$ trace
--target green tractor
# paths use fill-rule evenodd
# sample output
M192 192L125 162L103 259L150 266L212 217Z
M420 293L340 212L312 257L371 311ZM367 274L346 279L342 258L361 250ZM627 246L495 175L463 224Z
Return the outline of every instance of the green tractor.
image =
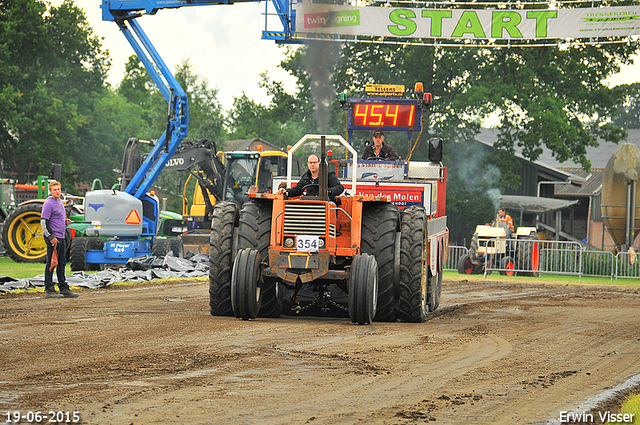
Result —
M7 255L15 261L20 262L46 262L46 243L42 233L40 222L42 207L48 194L48 185L49 177L39 175L37 185L17 184L9 180L2 180L3 205L1 215L3 219L2 226L2 245ZM83 212L77 207L82 198L66 195L62 196L68 216L73 219ZM68 247L75 231L73 223L69 228L65 237Z

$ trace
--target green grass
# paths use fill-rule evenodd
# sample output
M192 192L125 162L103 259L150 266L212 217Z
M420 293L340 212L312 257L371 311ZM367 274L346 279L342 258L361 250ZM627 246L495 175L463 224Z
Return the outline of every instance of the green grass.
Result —
M569 284L608 286L631 286L636 287L640 286L640 282L636 279L624 279L612 280L608 278L594 277L583 277L580 282L577 276L561 275L545 275L538 277L503 276L496 272L492 274L485 279L482 275L462 275L454 271L445 271L444 275L444 279L450 281L460 281L465 280L480 283L487 280L502 282L527 283ZM30 278L44 274L45 263L18 263L7 257L0 257L0 276L9 276L17 279ZM71 273L67 263L67 274Z
M604 277L589 277L583 276L580 281L578 276L570 275L561 275L545 274L539 277L513 276L505 276L495 272L485 278L482 274L478 275L468 275L460 274L456 271L445 271L443 276L444 280L455 281L461 281L466 280L471 282L496 281L501 282L524 283L564 284L603 286L619 286L640 287L640 281L637 279L612 279Z
M640 395L630 395L626 400L621 407L619 412L615 412L619 414L624 414L633 415L633 422L626 422L626 424L631 425L640 425ZM607 425L613 425L614 423L607 422ZM621 422L615 422L616 425Z
M38 275L43 275L45 271L45 263L18 263L7 257L0 257L0 276L9 276L17 279L32 278ZM69 269L66 273L70 273Z

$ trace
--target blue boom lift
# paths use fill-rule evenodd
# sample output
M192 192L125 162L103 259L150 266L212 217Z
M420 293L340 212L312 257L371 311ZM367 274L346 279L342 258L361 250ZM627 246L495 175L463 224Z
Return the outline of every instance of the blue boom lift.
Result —
M152 15L163 9L171 9L190 6L233 4L233 0L102 0L101 7L103 20L115 22L125 36L168 103L167 123L166 129L131 180L122 190L104 189L88 191L85 198L85 220L91 222L86 231L87 236L109 238L99 250L86 243L71 251L73 256L85 257L86 265L126 263L129 258L153 254L155 244L167 243L164 239L155 239L159 217L159 199L148 191L187 134L189 118L187 96L135 19L146 14ZM283 31L264 31L262 38L282 43L296 43L292 36L295 22L295 13L290 0L270 0L283 27ZM238 0L245 2L259 0Z

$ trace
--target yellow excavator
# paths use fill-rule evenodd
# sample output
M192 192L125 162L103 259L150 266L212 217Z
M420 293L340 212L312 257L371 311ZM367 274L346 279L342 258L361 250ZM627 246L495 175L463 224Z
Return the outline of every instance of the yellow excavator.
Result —
M226 152L218 151L214 142L207 140L199 141L184 141L173 156L165 166L165 170L188 171L189 175L183 187L182 215L188 227L188 231L182 238L184 253L208 254L211 217L216 203L224 201L234 202L240 207L246 199L248 192L271 193L273 177L285 177L287 168L287 153L283 150L270 150L267 143L263 145L259 144L253 150L235 150ZM193 178L197 181L189 202L190 184ZM296 160L294 167L299 175L299 164Z

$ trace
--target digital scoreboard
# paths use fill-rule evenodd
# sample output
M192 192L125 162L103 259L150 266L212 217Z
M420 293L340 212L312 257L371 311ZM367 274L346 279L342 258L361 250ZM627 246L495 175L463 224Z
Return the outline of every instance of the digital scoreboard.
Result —
M422 101L418 99L404 99L390 98L386 99L376 98L364 98L362 99L348 99L347 103L348 117L348 130L373 130L404 131L410 132L419 131L421 127L422 105Z

